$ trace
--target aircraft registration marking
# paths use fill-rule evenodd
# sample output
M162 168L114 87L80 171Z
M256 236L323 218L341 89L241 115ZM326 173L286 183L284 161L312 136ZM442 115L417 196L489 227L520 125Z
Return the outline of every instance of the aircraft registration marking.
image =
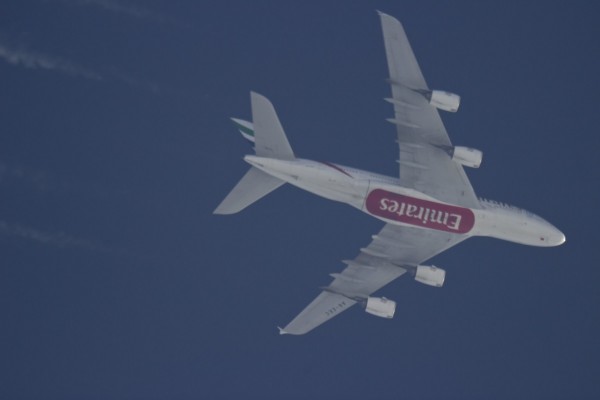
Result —
M367 211L373 215L387 219L421 227L462 234L469 232L473 228L475 221L475 216L471 209L421 199L413 197L398 194L381 189L375 189L368 194L366 201Z
M345 301L341 301L341 302L331 308L325 312L326 317L327 316L330 316L336 313L342 309L345 308L346 304Z

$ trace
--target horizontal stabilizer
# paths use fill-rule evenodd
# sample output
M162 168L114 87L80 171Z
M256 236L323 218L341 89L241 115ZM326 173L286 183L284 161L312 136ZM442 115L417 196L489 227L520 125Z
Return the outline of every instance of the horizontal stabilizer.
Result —
M284 181L263 172L255 167L252 167L244 176L215 210L213 214L233 214L242 210L284 184Z

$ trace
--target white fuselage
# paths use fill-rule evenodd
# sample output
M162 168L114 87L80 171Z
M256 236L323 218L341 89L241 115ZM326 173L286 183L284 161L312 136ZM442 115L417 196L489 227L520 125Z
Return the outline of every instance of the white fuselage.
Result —
M425 229L431 229L469 236L487 236L527 245L538 246L556 246L564 243L565 237L560 230L536 215L521 209L491 201L480 200L480 208L468 208L443 202L410 188L404 187L399 179L333 164L301 159L285 160L248 155L244 158L248 163L261 170L284 181L322 197L348 204L372 216L388 223Z

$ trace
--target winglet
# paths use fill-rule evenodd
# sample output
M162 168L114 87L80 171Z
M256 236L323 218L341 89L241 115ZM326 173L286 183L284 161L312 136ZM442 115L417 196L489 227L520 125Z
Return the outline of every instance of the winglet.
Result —
M288 334L288 332L287 332L282 328L278 326L279 334L282 335Z

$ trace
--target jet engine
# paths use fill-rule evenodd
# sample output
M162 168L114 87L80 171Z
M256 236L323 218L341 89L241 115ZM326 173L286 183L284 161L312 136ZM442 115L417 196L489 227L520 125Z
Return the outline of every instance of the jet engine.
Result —
M370 314L380 317L385 318L393 318L396 306L396 302L388 299L384 297L380 298L376 297L368 297L365 311Z
M416 269L415 280L421 283L431 286L438 287L442 287L444 283L446 271L442 269L434 266L425 266L419 265Z
M438 90L434 90L425 92L425 96L429 101L430 104L439 109L450 112L455 112L458 110L460 103L460 96L456 94L444 91Z
M467 147L459 146L455 146L451 151L451 155L453 160L459 163L464 166L472 168L479 168L482 161L483 153L479 150Z

